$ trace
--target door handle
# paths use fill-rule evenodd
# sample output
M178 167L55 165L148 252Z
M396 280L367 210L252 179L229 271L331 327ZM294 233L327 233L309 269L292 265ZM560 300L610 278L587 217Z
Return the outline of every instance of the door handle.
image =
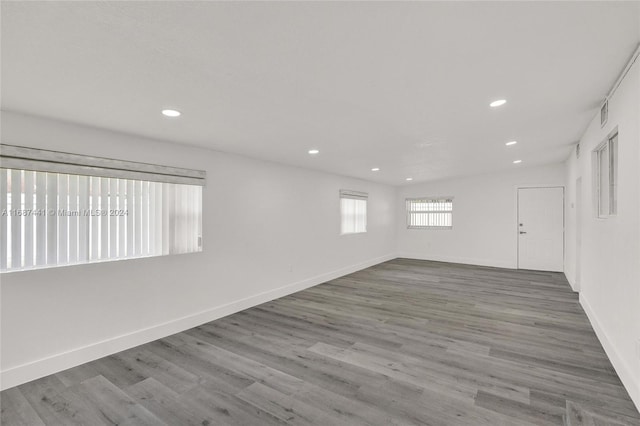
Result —
M522 231L518 232L521 234L526 234L526 232Z

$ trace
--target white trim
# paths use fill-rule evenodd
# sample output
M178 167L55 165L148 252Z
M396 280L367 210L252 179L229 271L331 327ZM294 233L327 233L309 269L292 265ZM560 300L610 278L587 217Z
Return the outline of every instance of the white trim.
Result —
M407 224L406 229L427 230L453 230L453 204L454 196L442 196L440 197L427 197L405 198L406 224ZM411 219L413 214L449 214L451 217L451 225L444 225L440 226L436 225L411 225ZM411 208L412 204L417 202L422 203L430 203L447 202L451 203L451 210L412 210Z
M361 234L367 232L368 206L368 199L365 193L359 193L365 195L362 197L354 196L355 192L350 192L348 196L343 195L344 190L340 190L339 204L340 214L340 236L354 234ZM347 215L348 212L354 215L350 218L351 215ZM362 208L364 211L364 215L362 215ZM364 207L363 209L362 203L364 203Z
M595 178L594 185L594 198L596 206L596 219L608 219L617 217L617 202L615 210L612 213L612 208L611 175L614 174L614 181L616 181L616 192L617 190L617 166L612 168L611 160L613 156L613 149L614 145L611 140L618 137L618 126L615 127L602 142L597 145L592 151L594 174ZM608 213L604 214L600 212L601 208L601 170L600 157L604 148L607 148L607 157L608 169L607 184L608 206ZM617 139L615 146L617 158Z
M579 295L579 300L598 338L614 368L635 405L640 411L640 378L634 378L631 369L622 356L619 355L615 347L608 337L606 332L590 304L582 292Z
M400 252L397 257L402 258L418 260L425 260L442 262L463 264L481 266L515 269L516 267L514 263L509 261L489 259L472 258L432 255L428 255L416 253L404 252Z
M636 61L640 55L640 44L639 42L635 49L616 81L607 95L605 99L608 101L613 96L620 85Z
M395 253L382 256L319 275L251 296L220 306L140 330L118 336L20 365L6 369L0 372L0 391L85 363L143 344L177 333L287 295L396 258Z
M566 279L570 286L572 291L575 293L580 293L579 289L577 288L576 287L576 283L574 277L570 277L567 273L566 271L561 272L564 274ZM565 264L566 266L566 262L564 262Z

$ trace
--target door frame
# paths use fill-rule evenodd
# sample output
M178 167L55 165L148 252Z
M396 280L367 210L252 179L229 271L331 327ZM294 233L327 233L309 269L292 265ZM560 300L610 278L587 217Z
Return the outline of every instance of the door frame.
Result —
M515 222L515 232L516 254L516 269L520 269L519 244L519 189L533 189L538 188L542 189L553 188L562 188L563 199L562 206L563 219L562 246L563 271L565 267L566 235L566 192L565 185L549 184L520 184L515 186L515 209L516 213Z
M580 283L582 279L581 269L582 259L582 231L583 221L582 212L584 208L584 200L582 188L583 186L582 175L576 178L574 191L575 203L574 213L575 217L575 257L574 261L575 265L574 276L574 292L580 292Z

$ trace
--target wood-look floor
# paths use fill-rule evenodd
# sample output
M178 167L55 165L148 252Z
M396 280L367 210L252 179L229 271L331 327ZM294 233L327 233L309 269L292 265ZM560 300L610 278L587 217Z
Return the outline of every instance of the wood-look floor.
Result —
M511 270L402 259L396 259L184 332L4 391L2 396L2 425L275 425L279 424L352 425L640 425L640 416L607 358L584 313L562 274Z

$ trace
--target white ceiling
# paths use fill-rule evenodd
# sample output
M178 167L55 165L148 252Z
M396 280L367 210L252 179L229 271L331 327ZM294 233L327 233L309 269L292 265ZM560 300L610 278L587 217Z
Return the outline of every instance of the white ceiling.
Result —
M101 2L2 2L2 108L219 150L398 185L411 175L413 182L563 161L586 127L640 39L640 2L548 2L446 3L424 2L326 3ZM165 119L159 111L170 106L184 112L179 119ZM491 109L488 102L502 97L509 101L504 107ZM520 143L507 149L504 143L515 138ZM321 153L313 158L306 152L317 147ZM523 159L522 165L511 164L513 159Z

